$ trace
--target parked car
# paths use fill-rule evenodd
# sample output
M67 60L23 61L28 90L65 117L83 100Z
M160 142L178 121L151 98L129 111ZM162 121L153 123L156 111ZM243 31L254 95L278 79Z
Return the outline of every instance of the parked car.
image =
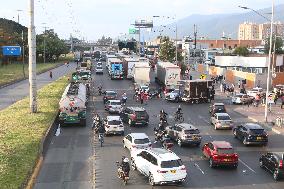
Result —
M211 115L212 116L216 113L227 113L226 110L224 103L215 103L211 105L210 104L209 111L209 112Z
M96 74L103 74L103 70L102 66L98 66L97 64L96 70Z
M119 113L121 112L123 108L122 109L122 104L120 100L108 100L105 105L105 110L106 110L110 113Z
M131 133L124 137L123 142L123 146L131 151L133 149L142 149L151 148L152 146L152 144L148 136L144 133Z
M246 94L239 93L232 97L232 103L235 104L244 104L251 103L253 100L255 98Z
M109 100L113 100L117 99L117 93L114 91L105 91L104 93L104 97L103 98L104 104Z
M149 178L149 183L153 186L159 184L167 184L180 183L186 180L187 174L186 168L182 162L182 161L175 153L162 148L151 148L153 149L134 150L131 154L131 158L132 162L131 162L133 170L137 170L144 175Z
M166 131L170 138L173 140L177 141L177 142L180 147L186 144L199 146L201 142L202 136L201 138L200 132L197 128L190 124L186 123L182 123L178 124L173 125L175 126L170 126L166 127Z
M106 116L108 117L104 120L105 132L106 135L113 134L125 135L124 134L124 126L122 121L120 117L118 116Z
M149 122L149 116L145 109L140 107L127 107L120 114L123 121L128 123L130 125L128 126L143 125L148 126Z
M233 122L231 118L228 114L229 113L216 113L211 117L211 121L212 125L214 125L215 130L220 129L232 129L233 127Z
M212 141L214 142L205 143L203 147L202 146L202 151L205 157L209 159L209 166L212 168L218 166L232 166L235 168L237 168L238 164L238 155L234 150L232 146L229 142L223 141Z
M276 180L278 180L284 177L284 170L283 166L284 156L284 152L268 152L266 153L261 155L261 156L259 159L260 168L261 167L266 169L269 171L273 174L273 178Z
M180 93L179 89L176 89L170 92L165 94L165 98L167 101L171 101L178 102L180 101Z
M233 133L234 137L242 141L244 145L255 144L267 145L268 141L268 135L266 131L259 125L255 123L245 123L247 124L243 124L239 125L233 129Z

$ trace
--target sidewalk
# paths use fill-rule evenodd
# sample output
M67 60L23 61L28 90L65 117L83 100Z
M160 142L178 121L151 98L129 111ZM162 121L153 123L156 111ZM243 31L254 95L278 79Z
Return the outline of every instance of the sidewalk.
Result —
M29 83L28 79L26 79L2 88L0 88L0 110L1 110L9 106L25 97L29 95ZM76 65L76 63L70 63L68 67L65 65L60 66L51 70L53 72L53 76L52 80L49 76L49 71L46 72L41 74L37 75L37 89L39 89L44 86L71 72L75 71Z

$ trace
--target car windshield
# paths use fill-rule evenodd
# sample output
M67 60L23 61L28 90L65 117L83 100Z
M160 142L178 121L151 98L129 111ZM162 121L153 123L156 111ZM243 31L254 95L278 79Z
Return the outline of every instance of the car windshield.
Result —
M232 119L228 116L218 116L218 120L230 120Z
M119 101L114 101L116 102L111 102L111 105L121 105L121 102Z
M201 132L197 129L193 130L184 130L184 133L187 134L198 134Z
M250 133L253 134L263 134L264 133L264 129L250 129Z
M144 111L136 111L136 115L139 117L143 117L147 116L146 112Z
M108 125L120 125L121 123L121 121L119 120L110 120L112 121L108 121Z
M218 148L217 150L218 154L233 154L234 152L235 151L231 148Z
M136 144L143 144L148 143L151 141L147 138L143 138L145 139L135 139L134 142Z
M109 96L116 96L116 93L114 92L107 92L106 95Z
M161 168L168 168L179 167L183 165L181 160L179 159L176 160L164 161L161 162Z

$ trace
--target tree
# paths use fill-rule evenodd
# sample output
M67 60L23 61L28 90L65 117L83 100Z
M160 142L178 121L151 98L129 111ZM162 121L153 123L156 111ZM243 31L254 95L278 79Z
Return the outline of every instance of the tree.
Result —
M51 61L53 56L59 57L59 55L68 53L69 51L68 47L67 46L62 39L60 39L56 33L52 29L50 30L46 30L46 32L37 36L37 42L36 40L37 46L37 58L41 53L43 56L44 52L44 39L45 41L45 52L47 60Z
M159 57L162 61L166 61L173 62L175 60L176 54L176 47L174 46L174 42L170 41L169 37L164 36L164 37L161 38L161 43L160 48ZM180 61L182 60L182 56L180 52L178 50L178 54L177 58L179 62Z
M283 54L283 41L281 37L276 37L276 43L275 40L275 36L273 36L272 41L272 52L274 52L274 42L275 44L275 53L278 54ZM270 45L270 38L267 38L265 41L265 53L267 54L269 53Z
M245 47L239 47L235 48L235 49L233 53L234 54L236 54L240 56L247 56L249 54L249 50Z

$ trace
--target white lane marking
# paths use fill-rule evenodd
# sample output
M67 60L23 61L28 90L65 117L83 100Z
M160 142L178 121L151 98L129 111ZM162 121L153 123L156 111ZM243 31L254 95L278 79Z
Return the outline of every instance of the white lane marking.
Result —
M250 167L244 162L240 159L238 160L251 171L255 173L257 172ZM244 172L244 171L243 170L243 172Z
M201 169L197 163L195 163L194 166L204 175L205 174L203 170Z

